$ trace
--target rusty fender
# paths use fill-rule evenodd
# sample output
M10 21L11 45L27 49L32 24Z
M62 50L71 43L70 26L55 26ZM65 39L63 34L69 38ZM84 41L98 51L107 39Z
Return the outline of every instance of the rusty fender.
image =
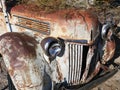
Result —
M0 52L2 55L6 66L15 87L18 90L49 90L51 89L50 82L50 78L46 72L45 69L49 70L49 67L44 65L48 65L43 62L43 60L42 55L40 53L43 51L40 49L41 48L37 46L38 42L33 38L24 34L15 33L11 32L13 33L7 33L1 36L0 37Z
M103 60L102 61L104 65L106 62L107 62L114 56L115 50L116 45L114 40L109 40L111 41L106 41L105 44L104 50L104 54L102 58Z
M101 34L102 32L102 38L105 42L106 43L102 46L104 46L103 51L104 51L102 59L103 64L104 64L108 61L114 56L116 45L113 34L114 34L114 28L113 30L114 25L110 22L107 22L107 23L103 25L102 30Z

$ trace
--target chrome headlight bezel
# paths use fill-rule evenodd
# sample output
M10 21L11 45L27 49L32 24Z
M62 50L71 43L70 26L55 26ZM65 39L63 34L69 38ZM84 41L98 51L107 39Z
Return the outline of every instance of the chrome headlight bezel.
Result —
M49 58L53 58L53 59L57 57L55 56L62 56L63 55L64 47L64 41L60 41L63 39L59 39L52 37L48 37L46 38L41 41L41 45L45 53Z

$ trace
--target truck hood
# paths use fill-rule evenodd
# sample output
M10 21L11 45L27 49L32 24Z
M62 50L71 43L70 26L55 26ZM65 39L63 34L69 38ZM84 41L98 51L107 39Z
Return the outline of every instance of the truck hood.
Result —
M100 24L97 17L94 13L89 10L85 10L73 9L60 10L53 12L45 13L47 12L38 9L34 6L28 5L30 6L23 5L20 5L13 7L11 11L12 15L18 15L20 16L29 18L37 20L46 22L50 24L50 31L49 35L46 36L59 37L61 37L65 39L69 39L86 40L88 41L88 43L95 40L99 33L99 24ZM34 8L34 10L31 9Z

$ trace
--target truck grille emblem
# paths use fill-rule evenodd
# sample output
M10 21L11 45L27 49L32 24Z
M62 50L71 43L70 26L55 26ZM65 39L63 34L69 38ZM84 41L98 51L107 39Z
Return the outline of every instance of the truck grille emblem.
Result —
M15 25L18 26L29 29L35 31L37 31L43 34L48 35L50 34L50 24L47 22L45 22L37 20L31 19L24 17L14 15L14 17L17 17L18 21Z

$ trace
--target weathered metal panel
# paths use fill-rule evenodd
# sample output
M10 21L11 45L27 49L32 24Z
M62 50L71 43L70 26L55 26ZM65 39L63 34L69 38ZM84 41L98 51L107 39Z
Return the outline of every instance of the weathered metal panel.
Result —
M28 18L15 15L13 16L15 17L19 20L16 20L19 22L15 23L15 25L28 29L35 31L37 31L43 34L48 35L50 34L50 23L49 23L42 21L32 19Z
M5 23L3 12L0 12L0 35L4 34L4 33L8 32L7 28L6 27L6 21Z
M115 40L113 39L114 40L109 40L105 42L104 49L103 47L104 53L102 59L102 63L104 64L110 60L110 58L111 60L115 53L116 43L115 45Z
M97 41L99 33L99 22L89 11L69 10L63 10L56 12L47 14L45 13L38 13L40 12L35 13L29 12L29 9L24 6L16 6L12 9L11 13L12 17L10 20L12 28L14 32L21 32L28 33L31 35L29 36L24 34L14 33L7 33L1 36L0 37L0 52L3 56L6 66L14 84L17 90L49 90L53 88L54 84L59 83L66 83L68 87L69 86L87 83L88 82L95 76L97 75L101 67L101 63L99 59L97 57L96 50L100 51L101 47L98 46L99 40ZM59 37L65 40L65 51L62 57L58 57L58 56L51 62L50 63L49 57L45 55L45 54L41 48L40 44L39 44L43 38L48 37L48 35L54 37ZM102 58L104 63L113 57L115 49L115 42L114 40L108 40L103 44L105 45L104 49L104 53ZM90 73L90 71L91 67L93 60L94 62L94 69L93 67ZM41 29L42 32L39 33L37 29ZM108 38L110 39L111 33L109 34L108 32ZM30 29L36 29L35 31L31 31ZM88 50L84 49L85 45L86 46ZM83 55L85 51L86 53L87 54ZM25 14L23 11L26 10ZM19 16L14 16L16 15L21 15ZM78 42L73 42L75 41L80 41Z
M83 58L83 45L72 44L69 44L68 48L69 46L69 52L68 50L69 56L69 71L68 78L69 76L68 81L68 83L69 85L80 84L81 80L80 82L81 78L81 75L82 71L81 73L82 68L82 64L83 60L82 62Z
M53 69L57 71L53 73L53 75L52 79L53 79L55 83L66 83L67 86L71 86L76 85L83 84L90 81L99 71L100 69L100 64L99 60L96 60L97 62L95 66L89 76L89 74L88 74L90 71L92 63L90 62L94 61L92 60L97 58L93 58L94 54L94 48L89 48L89 46L84 46L85 44L78 43L72 42L67 42L66 40L65 45L65 51L63 56L61 57L56 57L55 61L54 61L51 63L51 68L55 68ZM52 63L55 62L56 62L56 65L52 65ZM89 50L87 51L88 50L84 48L88 48ZM86 57L85 55L87 55L87 58L84 57ZM48 60L46 61L49 61L49 59L47 58ZM55 69L56 67L57 69L57 70ZM84 51L85 49L86 51ZM86 52L86 54L84 53Z
M48 36L61 37L65 39L83 39L88 41L89 44L92 41L90 40L95 40L99 33L99 22L97 18L94 14L89 11L85 10L73 10L75 9L69 10L63 10L51 13L46 13L42 11L36 12L32 12L32 11L30 12L29 8L28 8L23 5L19 5L14 7L13 7L11 11L12 17L11 22L13 26L14 27L18 28L17 29L13 29L13 31L26 32L30 31L31 30L15 26L14 25L18 23L19 22L17 18L14 17L14 15L18 15L22 17L26 17L26 19L30 19L29 18L33 20L33 21L40 20L38 21L43 21L49 23L50 23L50 33L49 31L50 35ZM21 13L24 11L25 9L25 13ZM35 24L34 26L31 27L34 28L35 28ZM36 34L43 35L39 33L38 33ZM91 37L92 34L92 39ZM26 23L25 25L27 25ZM33 33L32 31L31 33ZM34 33L36 33L35 31Z
M49 90L51 87L49 81L50 83L50 77L48 77L46 72L50 69L49 68L47 62L46 65L44 60L42 57L42 51L40 47L36 45L38 44L36 40L33 38L29 36L24 34L14 33L6 33L0 37L0 52L2 55L6 66L14 84L17 90ZM42 89L45 88L47 89Z

